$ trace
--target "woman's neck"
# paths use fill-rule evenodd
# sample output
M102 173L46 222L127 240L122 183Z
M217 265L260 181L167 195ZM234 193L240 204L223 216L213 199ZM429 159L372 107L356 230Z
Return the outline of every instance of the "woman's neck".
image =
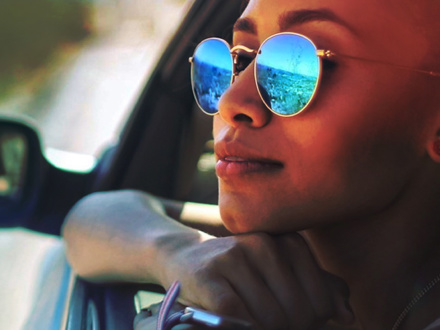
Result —
M312 229L303 232L322 265L326 270L342 278L348 283L351 293L351 303L360 323L364 329L390 329L411 298L429 282L440 273L440 213L438 200L440 195L425 190L425 194L419 194L414 198L402 198L379 214L363 219L355 219L324 228ZM438 306L425 306L432 313L425 313L423 320L413 321L421 328L438 313ZM440 290L438 290L438 301L440 301ZM403 323L401 329L405 329Z

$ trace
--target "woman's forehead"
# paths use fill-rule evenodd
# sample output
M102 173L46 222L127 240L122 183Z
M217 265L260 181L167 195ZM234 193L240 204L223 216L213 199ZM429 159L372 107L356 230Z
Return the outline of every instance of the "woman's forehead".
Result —
M322 30L329 31L328 27L338 29L336 33L341 37L345 35L344 31L338 28L343 27L353 33L346 40L362 43L370 50L382 51L393 56L396 52L406 51L415 52L424 57L429 53L440 53L440 46L437 42L440 29L439 21L436 16L440 8L440 1L434 0L422 0L418 1L406 0L315 0L250 0L241 17L253 24L254 33L262 41L271 35L282 31L288 24L283 24L283 18L290 17L290 22L295 21L307 28L298 31L295 26L288 30L308 34L308 23L321 22L327 23L321 24Z
M287 12L296 11L315 10L326 11L341 21L345 21L355 28L362 30L374 29L375 26L379 26L381 30L385 27L391 29L397 25L409 25L420 24L429 21L429 17L425 17L433 10L432 6L440 6L431 3L440 1L428 0L413 1L403 0L334 0L330 1L322 0L250 0L248 5L242 16L246 17L250 17L254 20L257 27L262 30L278 28L280 17Z

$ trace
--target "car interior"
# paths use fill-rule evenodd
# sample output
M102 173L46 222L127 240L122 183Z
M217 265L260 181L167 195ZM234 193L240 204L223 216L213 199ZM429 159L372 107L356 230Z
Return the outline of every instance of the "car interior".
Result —
M18 137L22 152L18 157L23 164L14 184L7 194L0 194L0 222L2 227L17 228L27 228L31 240L33 231L47 235L38 258L33 261L38 273L32 288L33 295L26 312L22 313L26 329L132 329L134 316L140 308L161 298L162 288L146 284L97 284L89 283L75 276L65 257L60 232L65 216L76 202L84 196L93 192L124 189L137 189L167 199L215 204L217 200L217 182L214 171L211 118L199 110L191 91L189 58L197 44L207 37L218 36L230 41L232 34L232 26L242 7L241 1L209 0L196 0L155 67L122 131L119 142L103 151L92 171L76 172L58 168L49 162L43 155L40 136L34 126L14 118L0 117L0 152L8 152L3 146L10 136L6 134L11 131L13 137ZM2 183L2 170L0 165L0 187ZM0 161L8 157L0 154Z

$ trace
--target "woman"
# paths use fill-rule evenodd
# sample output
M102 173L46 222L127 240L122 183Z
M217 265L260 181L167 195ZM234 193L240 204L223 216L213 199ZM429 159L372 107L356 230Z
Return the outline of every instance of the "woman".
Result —
M324 324L352 323L358 329L423 329L439 319L440 281L440 78L435 76L440 70L439 23L437 17L440 7L437 1L382 0L335 1L279 0L251 0L234 27L234 45L241 56L255 56L256 51L266 39L281 32L291 32L308 46L308 38L317 46L323 65L319 89L287 117L276 113L273 95L263 76L255 85L254 64L238 66L234 83L221 95L213 120L221 218L225 225L235 236L216 238L166 219L162 207L149 197L136 192L124 192L93 196L85 200L72 212L64 229L70 261L80 274L93 280L122 279L155 282L167 287L177 278L182 284L181 302L249 320L259 328L315 329ZM84 255L91 247L100 255L100 263ZM130 221L121 228L118 221L122 216ZM87 248L79 243L88 234Z

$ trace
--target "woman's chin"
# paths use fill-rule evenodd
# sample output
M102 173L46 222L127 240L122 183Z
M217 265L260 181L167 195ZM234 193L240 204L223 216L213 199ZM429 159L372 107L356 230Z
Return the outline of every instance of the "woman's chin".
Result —
M273 213L277 207L273 201L267 198L264 194L258 193L258 190L253 190L241 188L242 189L230 189L222 184L219 193L219 208L222 220L228 230L235 234L239 234L264 231L272 222L268 219L273 219Z
M255 220L251 214L244 214L236 209L233 213L226 210L224 211L220 208L221 217L225 226L231 233L236 234L244 234L253 232L262 231L260 227L261 227ZM253 219L253 221L249 220Z
M258 232L274 233L282 232L283 230L275 228L275 222L269 220L271 217L263 212L255 212L251 208L225 207L220 207L220 212L223 222L225 226L231 233L236 234L245 234L249 233Z
M272 208L267 205L258 207L252 203L244 203L243 199L240 203L236 203L238 199L220 198L219 204L221 217L226 228L233 234L243 234L257 232L264 232L270 234L280 234L299 231L310 228L320 223L317 219L313 218L313 214L304 213L299 211L304 211L291 206L279 205L272 205Z

